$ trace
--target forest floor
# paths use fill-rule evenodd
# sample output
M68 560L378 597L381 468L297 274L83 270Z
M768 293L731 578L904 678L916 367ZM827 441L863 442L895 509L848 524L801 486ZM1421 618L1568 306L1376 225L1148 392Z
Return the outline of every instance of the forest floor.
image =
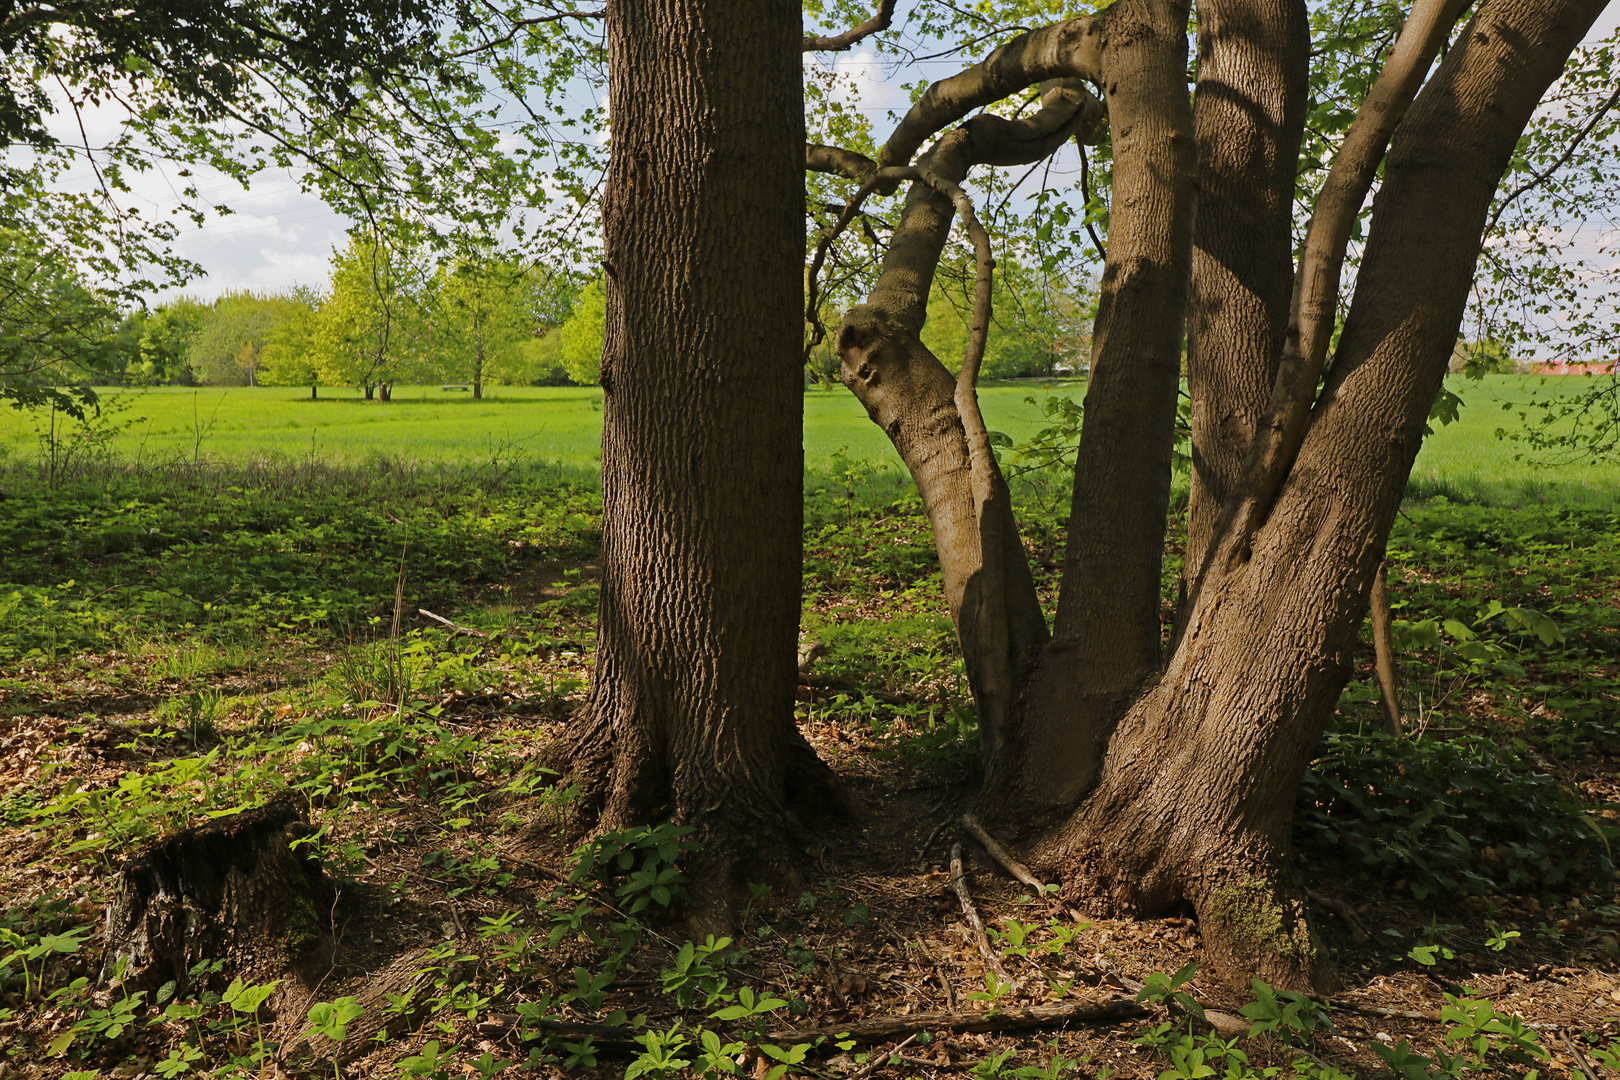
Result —
M1620 834L1620 517L1607 510L1409 502L1389 549L1409 732L1399 740L1378 731L1369 644L1301 791L1296 840L1318 927L1345 985L1329 1002L1229 987L1199 969L1198 925L1189 917L1136 922L1079 910L1013 881L957 827L976 784L975 730L925 521L915 497L867 497L851 469L816 486L807 506L804 637L822 644L799 706L801 729L843 780L857 815L817 827L792 889L760 890L727 941L687 942L680 917L682 836L668 826L602 838L579 859L572 796L539 763L581 696L594 646L597 498L590 489L519 471L343 470L305 464L102 471L48 488L14 471L0 509L0 1080L207 1075L487 1077L505 1069L581 1076L1048 1077L1620 1076L1620 900L1611 855ZM204 966L190 985L129 990L104 969L107 915L127 859L162 835L277 798L288 798L317 830L309 843L335 887L330 963L305 993ZM1062 525L1032 487L1024 511L1028 547L1048 592ZM988 930L988 954L972 934L947 864L963 841L967 890ZM377 1037L343 1039L335 1062L318 1036L342 1020Z

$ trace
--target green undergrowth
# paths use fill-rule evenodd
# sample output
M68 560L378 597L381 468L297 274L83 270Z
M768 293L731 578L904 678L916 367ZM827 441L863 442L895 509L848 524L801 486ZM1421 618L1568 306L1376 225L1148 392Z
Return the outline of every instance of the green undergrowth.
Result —
M257 468L213 467L182 474L162 470L104 469L50 486L0 477L6 497L0 508L0 660L15 668L96 653L148 654L160 674L205 676L243 663L263 644L313 643L373 636L366 628L393 612L396 589L403 587L409 610L462 599L470 589L500 582L525 568L588 558L597 547L599 499L592 489L547 475L440 469Z
M1620 806L1587 797L1580 784L1606 756L1620 754L1620 513L1586 508L1529 506L1515 509L1455 505L1441 499L1406 505L1389 542L1389 574L1405 730L1399 739L1383 732L1370 666L1342 695L1338 716L1302 786L1298 829L1301 843L1325 858L1347 858L1368 880L1392 883L1418 900L1441 906L1466 896L1532 895L1550 905L1611 885L1620 841Z
M290 794L317 827L308 842L350 894L386 913L423 882L477 914L429 958L419 1000L389 1003L401 1016L400 1075L437 1078L611 1066L640 1077L788 1076L838 1053L864 1069L870 1049L782 1035L806 1024L808 975L840 963L828 933L877 932L875 914L829 878L777 906L761 891L731 940L687 941L678 921L691 838L668 828L607 834L575 855L562 882L538 875L513 851L563 850L576 796L541 767L538 747L583 687L594 642L599 501L593 489L544 470L277 468L240 466L181 471L106 470L42 486L13 471L0 483L0 724L41 724L53 741L28 780L0 791L0 827L48 849L69 883L0 915L0 1023L27 1023L35 1059L102 1076L154 1045L161 1077L259 1075L270 1053L259 1020L267 991L204 969L193 991L126 992L99 978L90 938L111 868L157 834ZM1513 895L1607 919L1618 814L1581 788L1602 757L1620 750L1620 522L1610 510L1558 507L1499 508L1409 502L1389 545L1407 731L1399 740L1379 732L1367 647L1300 795L1299 838L1306 851L1435 912L1474 897L1494 905ZM809 670L828 681L799 704L802 723L837 730L817 747L871 750L934 784L972 782L978 766L976 725L925 516L914 494L848 457L811 481L806 503L803 632L821 646ZM1335 1076L1311 1057L1313 1006L1256 985L1246 1037L1214 1036L1165 977L1143 1045L1166 1076ZM1544 1065L1523 1026L1477 997L1453 991L1446 1032L1422 1052L1401 1041L1370 1047L1395 1076L1523 1075ZM990 926L997 949L1031 987L1066 996L1076 963L1063 957L1078 930L1033 902ZM1107 1069L1035 1039L970 1064L975 1078L1103 1076ZM1064 528L1055 499L1021 487L1026 536L1043 600L1051 607ZM1458 934L1436 921L1429 936L1387 941L1401 970L1444 968ZM358 1020L355 987L334 983L308 1017L310 1031L331 1034ZM477 1025L499 1014L532 1039L521 1049L477 1050ZM1015 993L991 973L972 1001L1006 1008ZM609 1036L553 1027L559 1020L624 1030ZM1599 1067L1615 1049L1596 1042L1585 1053ZM425 607L478 635L414 614Z

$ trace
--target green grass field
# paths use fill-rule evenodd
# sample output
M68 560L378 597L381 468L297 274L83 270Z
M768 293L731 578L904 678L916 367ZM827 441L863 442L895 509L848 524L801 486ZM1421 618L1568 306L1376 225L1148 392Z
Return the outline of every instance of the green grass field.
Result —
M523 458L557 464L570 471L594 472L600 457L601 389L494 387L481 402L464 393L419 386L398 388L391 403L364 401L356 390L325 388L316 402L301 388L169 388L107 393L106 422L117 429L109 447L125 460L240 459L269 455L353 462L375 457L403 457L428 462ZM1605 505L1620 499L1620 464L1582 463L1549 468L1514 459L1519 445L1494 436L1497 429L1519 427L1518 406L1544 382L1539 377L1491 376L1481 383L1450 380L1466 402L1459 421L1437 432L1425 446L1413 474L1413 493L1468 501L1521 502L1569 501ZM828 472L840 460L884 465L880 476L902 479L904 471L890 445L851 395L837 387L807 390L805 397L806 464L814 472ZM986 386L981 394L988 425L1020 441L1043 425L1041 410L1026 399L1057 393L1082 396L1084 383L1031 383ZM38 455L50 414L0 412L0 460L26 461ZM1573 393L1581 377L1566 377Z

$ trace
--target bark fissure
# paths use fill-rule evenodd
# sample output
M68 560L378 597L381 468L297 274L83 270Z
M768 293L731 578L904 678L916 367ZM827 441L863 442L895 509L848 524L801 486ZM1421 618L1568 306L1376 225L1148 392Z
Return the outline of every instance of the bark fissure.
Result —
M1242 462L1268 400L1281 357L1293 288L1292 208L1307 99L1309 18L1303 0L1203 0L1198 10L1198 72L1194 108L1199 188L1187 330L1187 376L1190 399L1192 460L1185 567L1197 572L1221 509L1236 488ZM1184 570L1182 589L1190 584Z

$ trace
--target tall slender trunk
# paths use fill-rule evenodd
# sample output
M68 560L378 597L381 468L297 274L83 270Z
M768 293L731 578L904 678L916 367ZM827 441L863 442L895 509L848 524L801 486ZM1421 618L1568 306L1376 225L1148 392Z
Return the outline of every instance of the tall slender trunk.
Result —
M1203 0L1198 11L1198 74L1193 116L1198 149L1199 209L1193 244L1192 290L1187 319L1188 386L1191 399L1192 472L1182 599L1202 561L1222 505L1237 483L1244 457L1275 380L1290 312L1293 275L1293 198L1307 97L1309 26L1304 0Z
M610 0L607 22L614 135L604 213L607 322L600 382L604 392L601 623L593 683L573 737L571 767L603 829L666 818L695 826L704 848L693 876L694 915L702 925L723 926L744 884L792 874L789 841L808 797L823 793L828 775L794 728L802 523L802 435L799 350L800 256L803 144L800 8L790 0Z

